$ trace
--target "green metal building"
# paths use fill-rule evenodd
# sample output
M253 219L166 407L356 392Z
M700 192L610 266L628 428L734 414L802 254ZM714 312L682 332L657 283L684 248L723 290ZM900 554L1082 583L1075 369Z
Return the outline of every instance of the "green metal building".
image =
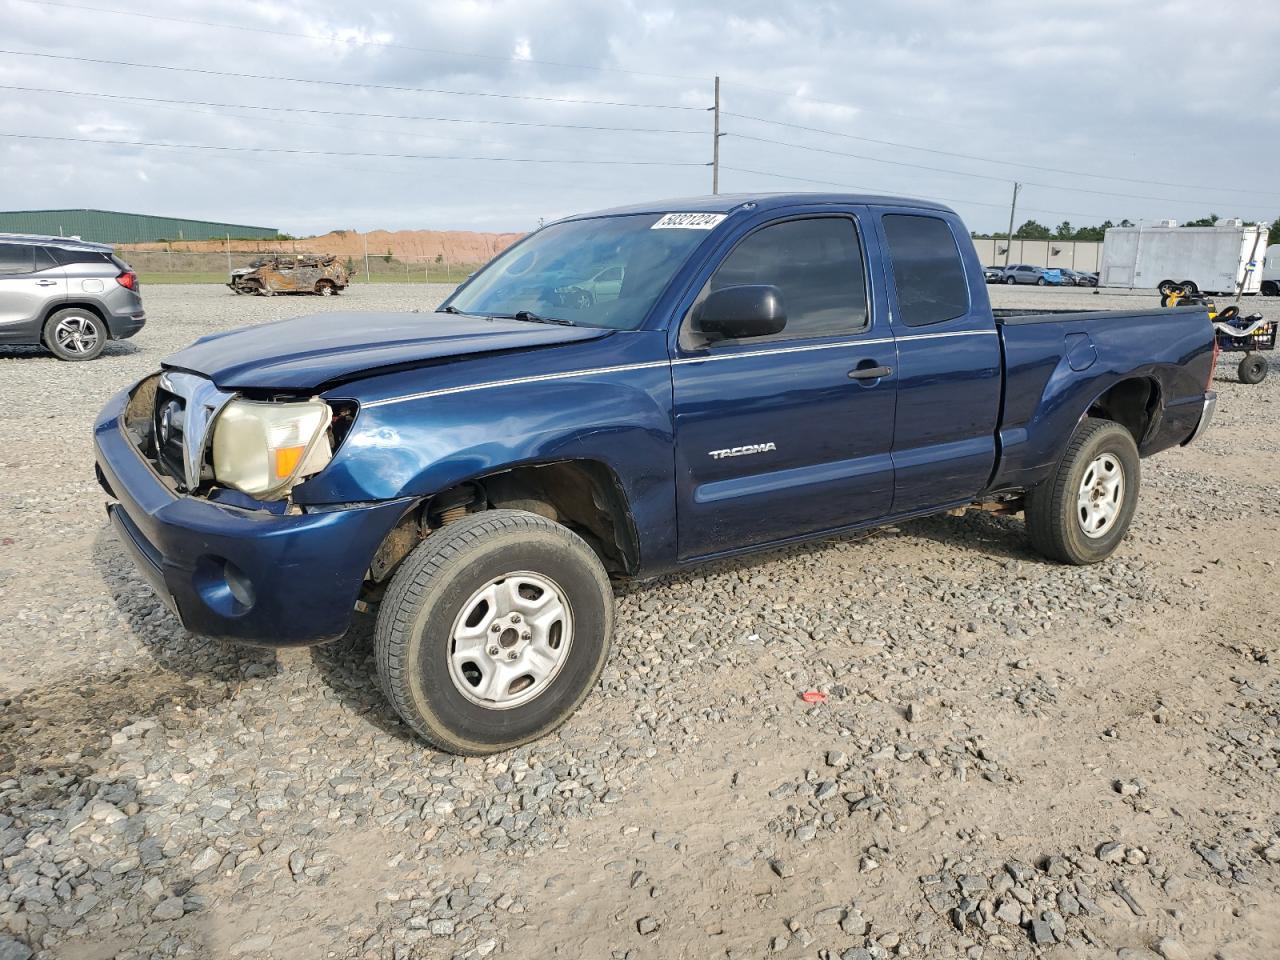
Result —
M59 209L0 212L0 233L16 233L71 237L77 236L85 240L109 243L135 243L165 241L221 239L228 236L234 239L275 239L278 235L277 228L91 209Z

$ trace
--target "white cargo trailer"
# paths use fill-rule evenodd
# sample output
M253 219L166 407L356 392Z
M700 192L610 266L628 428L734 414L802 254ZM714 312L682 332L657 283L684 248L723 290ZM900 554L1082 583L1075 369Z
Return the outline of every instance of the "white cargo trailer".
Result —
M1105 231L1099 286L1154 290L1168 284L1188 286L1205 293L1234 294L1241 285L1243 293L1258 293L1262 278L1262 263L1267 244L1268 226L1261 224L1244 224L1239 221L1229 221L1210 227L1178 227L1171 221L1165 221L1159 226L1113 227Z
M1262 277L1261 292L1264 296L1280 296L1280 244L1275 244L1267 247Z

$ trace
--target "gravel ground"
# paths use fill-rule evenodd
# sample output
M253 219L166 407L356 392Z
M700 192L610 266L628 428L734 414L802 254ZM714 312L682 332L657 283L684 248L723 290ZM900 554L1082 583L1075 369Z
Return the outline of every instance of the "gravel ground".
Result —
M320 310L433 307L444 288L359 286L341 300L235 298L219 287L149 287L149 327L92 364L62 364L32 349L0 353L0 960L51 957L633 958L1152 957L1274 958L1280 950L1280 704L1274 563L1280 538L1280 375L1252 388L1235 383L1234 363L1221 363L1219 421L1201 444L1144 463L1144 497L1128 542L1111 561L1087 569L1045 565L1025 547L1020 521L983 515L936 518L792 548L620 590L618 642L599 689L560 734L505 756L473 761L435 754L411 739L378 695L365 622L339 644L280 653L218 644L185 633L142 583L107 527L93 475L89 425L105 398L199 334ZM1135 297L1068 291L994 288L998 306L1134 307ZM827 693L826 703L803 703L805 690Z

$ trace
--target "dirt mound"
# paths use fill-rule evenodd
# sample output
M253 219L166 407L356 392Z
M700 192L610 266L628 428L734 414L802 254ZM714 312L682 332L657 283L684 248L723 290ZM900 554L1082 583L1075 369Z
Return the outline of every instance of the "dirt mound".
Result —
M355 260L362 258L367 250L370 256L384 257L389 253L397 261L412 262L484 263L520 239L524 234L420 230L359 232L347 230L337 230L320 236L288 240L230 240L232 253L301 252L331 254ZM225 252L225 240L142 243L121 245L120 250L127 252L167 251L199 253Z

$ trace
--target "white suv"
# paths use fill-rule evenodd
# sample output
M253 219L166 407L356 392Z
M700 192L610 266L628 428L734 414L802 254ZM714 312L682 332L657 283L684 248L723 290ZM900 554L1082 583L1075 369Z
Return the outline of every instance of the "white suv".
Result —
M136 273L106 245L70 239L0 233L0 345L43 345L62 360L90 360L101 353L108 339L131 338L146 322Z

